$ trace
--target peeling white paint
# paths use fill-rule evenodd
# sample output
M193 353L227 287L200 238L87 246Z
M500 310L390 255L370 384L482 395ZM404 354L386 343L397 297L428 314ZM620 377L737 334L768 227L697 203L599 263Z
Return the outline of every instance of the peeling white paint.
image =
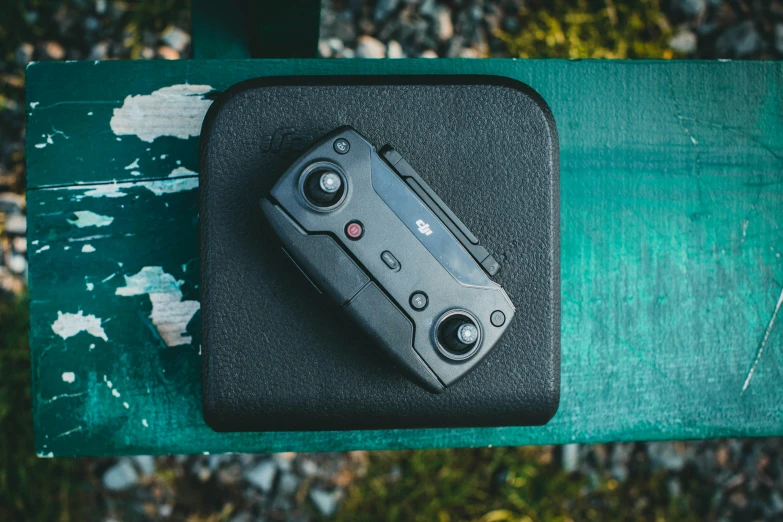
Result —
M40 102L32 102L28 105L30 105L30 108L34 109L38 106Z
M43 252L50 249L50 247L49 245L45 245L35 251L36 254Z
M93 315L83 315L83 311L80 310L77 314L58 312L58 318L52 325L52 330L64 339L74 336L83 331L107 341L109 340L101 325L102 320Z
M65 382L69 383L73 383L75 380L75 376L74 372L63 372L62 375L62 380Z
M119 398L120 397L120 393L115 389L112 390L112 395Z
M149 427L148 423L146 419L142 419L142 423L144 427Z
M123 402L123 406L127 409L129 409L129 404L127 402Z
M131 175L134 176L140 176L141 174L141 172L139 171L131 171Z
M139 273L131 276L125 276L125 286L117 288L114 294L122 296L134 296L148 294L152 305L152 310L149 317L156 327L159 334L167 346L176 346L191 343L192 337L186 334L186 327L195 313L201 307L199 301L183 301L181 286L184 282L163 271L162 267L143 267Z
M112 131L117 135L134 135L146 142L150 142L162 136L171 136L184 139L199 135L202 123L212 101L203 96L213 90L211 86L201 85L177 84L159 89L148 95L126 96L122 107L114 109L110 124Z
M90 211L75 211L74 214L77 217L67 219L70 223L80 228L91 227L89 226L101 227L108 226L114 221L113 217L101 215Z
M87 190L82 194L76 195L73 199L78 202L85 197L102 198L119 198L127 196L126 190L135 187L146 188L156 195L170 194L199 188L197 173L183 168L177 168L169 175L170 179L152 181L128 182L115 182L97 185L80 185L57 188L54 190Z
M54 456L53 452L48 452L50 453L37 453L36 455L40 458L54 458Z
M167 176L170 178L185 176L196 176L199 174L185 167L179 166L171 171L171 173Z
M93 350L95 348L95 344L90 344L89 349L89 350Z
M87 244L83 246L81 250L84 253L91 253L96 251L96 250L92 245L88 244Z
M138 163L140 158L136 158L132 163L125 167L124 166L125 170L131 170L140 168Z
M86 287L87 291L93 291L94 287L94 285L95 284L87 282L89 283L86 283Z
M175 193L183 191L192 190L198 188L199 183L198 178L192 177L172 180L164 180L148 182L143 183L143 186L158 196L165 194Z
M87 113L88 116L92 116L93 114L93 112L91 111Z

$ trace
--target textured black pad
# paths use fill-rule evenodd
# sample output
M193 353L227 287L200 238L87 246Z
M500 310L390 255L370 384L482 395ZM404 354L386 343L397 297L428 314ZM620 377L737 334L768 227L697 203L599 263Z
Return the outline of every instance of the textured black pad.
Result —
M219 431L342 430L358 429L532 425L544 424L557 411L560 378L559 199L558 143L553 117L540 96L522 83L499 77L467 76L431 76L423 77L309 77L257 79L238 84L219 96L207 114L201 134L200 203L204 414L209 426ZM503 265L495 280L505 288L518 310L513 323L485 361L465 378L439 395L430 394L407 380L357 328L324 296L319 294L282 251L273 232L265 224L258 203L296 156L321 135L343 125L351 125L377 146L389 144L399 151Z

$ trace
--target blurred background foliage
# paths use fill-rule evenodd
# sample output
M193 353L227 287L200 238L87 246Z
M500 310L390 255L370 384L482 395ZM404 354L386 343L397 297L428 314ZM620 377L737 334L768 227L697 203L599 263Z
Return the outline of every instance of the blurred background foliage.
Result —
M668 59L675 56L668 44L672 31L668 21L661 8L659 0L545 0L526 2L520 13L523 21L519 30L512 33L502 30L495 31L495 35L505 43L511 55L523 58L659 58Z

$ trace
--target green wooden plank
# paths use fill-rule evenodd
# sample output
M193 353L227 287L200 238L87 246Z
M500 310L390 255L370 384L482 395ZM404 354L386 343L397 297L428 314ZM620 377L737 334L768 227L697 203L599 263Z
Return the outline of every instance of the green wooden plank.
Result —
M142 453L255 452L499 445L783 435L780 308L783 297L783 184L783 63L449 60L423 61L229 61L38 64L28 67L28 204L30 224L31 337L37 446L42 455L97 455ZM216 434L203 423L200 404L198 287L196 187L198 122L213 93L244 79L266 75L337 74L424 74L499 74L527 82L544 96L556 117L561 141L562 393L560 411L546 427L365 432ZM70 329L89 328L64 339Z
M191 0L192 27L194 39L194 57L198 59L231 59L252 57L257 58L307 58L316 56L320 24L320 0L290 0L286 2L263 2L247 0Z
M250 58L249 20L242 12L247 3L245 0L223 0L219 2L212 0L191 0L191 30L193 34L193 57L197 59L231 59Z

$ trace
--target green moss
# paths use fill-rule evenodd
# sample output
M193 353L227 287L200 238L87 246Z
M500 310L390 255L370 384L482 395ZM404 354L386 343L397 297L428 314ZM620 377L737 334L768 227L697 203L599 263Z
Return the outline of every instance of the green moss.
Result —
M494 35L505 42L512 56L542 58L670 58L674 56L667 43L671 30L660 6L660 0L630 0L626 1L600 0L556 0L552 1L532 0L520 12L521 27L518 32L510 33L499 31Z
M27 295L11 300L0 298L0 409L0 516L0 520L51 521L85 520L87 467L85 460L67 459L43 459L36 456L34 448L28 339L29 316Z
M562 522L578 520L634 520L695 522L706 517L696 505L705 492L698 489L685 491L681 496L671 496L667 487L669 476L666 472L651 473L643 463L637 467L633 460L629 465L632 472L627 480L621 483L613 479L605 470L591 477L563 472L556 455L560 449L549 447L470 449L382 452L372 453L367 474L349 485L337 521L440 522Z

